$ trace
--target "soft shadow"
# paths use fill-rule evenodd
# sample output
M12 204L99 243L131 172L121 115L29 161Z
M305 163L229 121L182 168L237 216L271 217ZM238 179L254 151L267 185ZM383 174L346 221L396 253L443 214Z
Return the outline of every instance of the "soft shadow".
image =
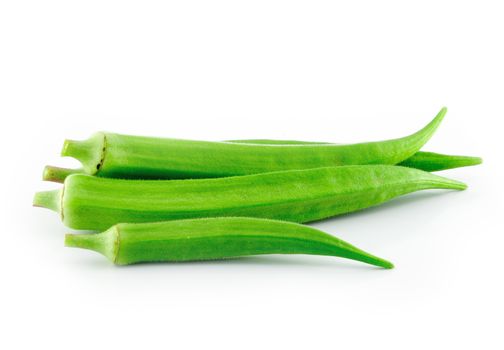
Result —
M322 268L342 270L358 270L362 271L377 270L387 270L383 268L351 260L326 257L314 257L312 258L304 256L300 259L290 256L285 257L280 255L263 255L259 256L240 257L220 260L208 260L184 262L156 262L140 263L123 266L117 266L117 268L126 270L143 268L147 266L157 268L163 268L170 269L191 266L220 266L242 266L294 268Z

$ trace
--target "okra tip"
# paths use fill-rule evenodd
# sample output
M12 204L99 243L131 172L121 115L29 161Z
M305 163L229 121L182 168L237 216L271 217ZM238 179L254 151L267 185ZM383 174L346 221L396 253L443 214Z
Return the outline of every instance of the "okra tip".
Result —
M444 118L447 112L447 107L442 107L438 113L435 117L425 128L430 130L430 134L429 138L430 138Z
M375 258L373 262L374 265L380 267L387 269L392 269L395 267L393 263L384 259L376 257Z
M395 267L394 264L387 260L381 259L377 259L379 260L375 260L375 265L383 268L389 270L394 268Z
M468 185L460 181L445 177L432 174L417 170L418 172L423 173L429 177L425 179L426 183L430 185L433 190L435 188L438 189L464 190L467 189Z
M445 170L449 169L454 168L469 166L473 166L478 165L483 163L483 159L479 157L469 156L452 156L447 159L445 163L446 165L445 169L441 169L441 170Z
M471 166L478 165L483 163L483 159L481 157L469 156L459 156L457 160L457 157L454 161L455 164L456 162L456 165L465 166Z
M467 189L468 185L462 182L455 180L451 180L450 185L449 183L449 187L450 189L459 190L463 190Z
M348 254L346 257L352 259L373 265L387 269L394 269L394 264L389 261L371 254L361 250L361 249L349 245L349 249Z

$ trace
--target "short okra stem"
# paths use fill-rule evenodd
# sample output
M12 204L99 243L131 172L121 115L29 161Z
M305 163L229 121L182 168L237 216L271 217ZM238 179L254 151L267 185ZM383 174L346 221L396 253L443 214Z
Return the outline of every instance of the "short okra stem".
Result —
M62 213L61 203L62 199L62 190L52 190L46 191L37 192L34 197L33 201L33 205L37 207L41 207L49 209L59 213Z
M144 262L170 261L174 262L225 259L244 256L270 254L304 254L340 257L355 260L389 269L394 267L392 263L363 251L340 239L311 227L280 221L241 217L230 217L226 218L209 218L138 224L118 224L99 234L68 234L65 238L65 246L76 247L97 251L116 264L123 265Z
M70 247L74 247L96 251L108 258L109 260L114 262L117 254L118 249L119 237L117 228L115 226L108 230L98 234L65 234L65 246Z
M61 153L61 155L75 158L81 162L85 173L93 175L98 172L102 165L105 156L106 146L106 139L105 134L100 132L95 134L87 140L80 141L70 140L65 140Z
M45 181L49 181L59 183L63 183L65 179L69 176L73 174L82 174L86 172L82 169L71 169L52 166L49 165L44 168L42 179Z

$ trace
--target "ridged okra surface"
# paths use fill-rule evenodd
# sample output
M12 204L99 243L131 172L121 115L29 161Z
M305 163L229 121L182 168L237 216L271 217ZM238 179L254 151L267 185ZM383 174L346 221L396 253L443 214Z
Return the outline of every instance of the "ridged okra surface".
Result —
M346 165L379 164L397 164L414 155L431 137L441 122L446 112L444 107L429 124L414 134L401 138L383 141L342 145L334 144L272 144L196 141L188 140L132 136L101 132L84 141L66 140L62 155L76 158L83 164L83 172L104 177L121 178L147 178L159 179L206 178L253 174L266 172Z
M191 218L233 216L243 216L276 219L302 223L309 222L370 207L411 192L429 189L465 189L465 185L459 182L418 170L405 167L382 165L332 167L267 173L251 175L211 179L177 180L127 180L103 178L85 175L71 175L65 181L63 189L37 193L33 204L58 211L67 226L77 229L102 230L121 222L150 222Z
M65 245L98 251L116 264L121 265L143 262L211 260L263 254L303 254L333 256L355 260L386 268L393 268L392 263L365 252L342 240L314 228L302 225L280 221L261 219L232 217L234 218L214 218L179 220L166 222L137 224L119 224L99 234L66 235Z

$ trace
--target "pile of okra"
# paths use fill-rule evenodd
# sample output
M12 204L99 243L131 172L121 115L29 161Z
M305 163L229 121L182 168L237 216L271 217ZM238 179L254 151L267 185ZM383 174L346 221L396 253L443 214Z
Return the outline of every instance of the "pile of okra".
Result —
M123 265L142 262L212 260L263 254L305 254L343 257L386 268L393 268L393 263L368 253L334 236L303 224L367 208L416 191L434 189L465 190L465 183L432 174L436 171L479 164L482 158L450 155L420 151L431 137L447 113L444 107L432 121L420 130L406 137L382 141L351 144L256 139L215 142L133 136L100 132L83 141L65 140L61 155L75 158L83 165L79 170L47 166L44 170L43 179L64 184L60 189L35 193L34 205L55 210L65 225L73 229L92 230L99 233L69 234L65 235L65 245L98 251L116 264Z

